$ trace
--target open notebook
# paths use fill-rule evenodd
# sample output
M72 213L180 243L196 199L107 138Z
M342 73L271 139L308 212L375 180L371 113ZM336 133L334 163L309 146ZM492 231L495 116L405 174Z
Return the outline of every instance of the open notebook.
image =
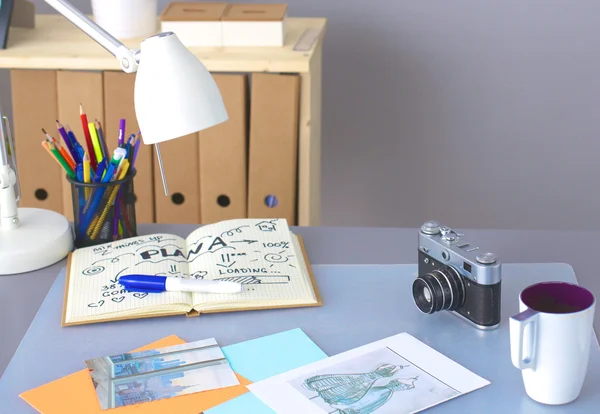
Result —
M305 306L318 306L322 304L300 237L290 232L285 219L238 219L204 226L194 231L186 239L170 234L156 234L132 238L77 250L69 255L62 322L63 326L107 321L179 314L195 315L202 313ZM199 279L236 281L243 284L243 292L234 294L189 293L185 292L139 293L126 292L118 282L119 277L128 274L140 274Z

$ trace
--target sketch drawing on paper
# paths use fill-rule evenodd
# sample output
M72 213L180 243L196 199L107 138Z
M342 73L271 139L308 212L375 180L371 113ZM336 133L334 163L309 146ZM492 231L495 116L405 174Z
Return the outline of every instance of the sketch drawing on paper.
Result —
M244 231L241 229L245 228L249 228L249 226L248 225L244 225L233 229L228 230L222 233L221 233L220 237L224 237L225 235L230 236L230 237L235 235L236 233L239 234L240 234Z
M87 268L82 271L82 274L86 276L93 276L98 274L104 272L105 268L106 267L100 266L93 266L88 268Z
M260 222L255 224L255 225L260 231L267 232L273 232L277 230L276 224L277 220L265 220Z
M325 412L332 414L388 414L411 413L430 406L438 402L460 393L414 365L388 348L383 348L348 361L324 368L308 378L297 378L289 382L295 389Z
M307 389L317 392L318 396L333 408L337 408L339 413L369 413L384 405L396 391L402 391L415 388L415 382L419 377L407 379L392 379L387 384L380 386L373 386L380 379L393 377L396 372L405 367L388 364L383 364L371 372L358 374L331 374L319 375L306 379L303 384Z

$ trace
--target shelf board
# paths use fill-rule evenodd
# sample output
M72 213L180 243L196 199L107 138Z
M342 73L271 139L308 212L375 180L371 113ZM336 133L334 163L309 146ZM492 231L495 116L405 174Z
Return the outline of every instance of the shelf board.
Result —
M60 15L36 15L36 29L30 29L10 27L7 49L0 51L0 68L23 69L114 70L120 70L117 59ZM211 72L263 72L308 73L313 53L317 46L322 41L326 27L326 18L288 18L286 22L286 32L285 45L281 47L229 47L209 48L189 47ZM313 44L311 49L306 51L295 51L294 47L308 29L319 33L317 42ZM138 49L142 39L124 40L123 43L129 47Z

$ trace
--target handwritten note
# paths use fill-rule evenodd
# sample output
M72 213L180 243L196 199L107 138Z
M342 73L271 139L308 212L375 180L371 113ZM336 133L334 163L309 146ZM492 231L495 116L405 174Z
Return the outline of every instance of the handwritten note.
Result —
M131 238L122 241L76 251L72 258L68 305L66 315L67 319L87 319L110 314L126 313L132 310L146 308L149 312L153 308L162 308L176 304L183 305L181 309L189 309L190 293L166 292L162 294L155 294L126 292L122 285L118 284L118 278L123 275L130 274L168 275L184 277L189 274L187 260L166 260L156 263L142 258L142 253L148 249L161 249L174 248L185 249L185 240L179 237L167 234L159 234L151 236Z
M138 237L94 247L77 250L73 255L70 273L66 320L83 320L104 319L109 315L124 316L142 312L146 314L196 310L201 311L240 307L242 303L256 307L278 306L317 302L300 245L296 236L290 232L287 223L284 219L263 220L259 219L241 219L227 221L202 227L191 233L186 239L168 234L158 234ZM138 274L196 279L233 281L244 284L243 292L236 294L211 294L171 292L156 294L126 292L119 282L120 276Z
M285 220L259 220L249 223L245 220L235 220L213 225L209 234L203 229L197 230L188 236L187 241L189 247L196 246L207 239L218 238L225 246L216 254L200 256L192 255L189 260L189 268L191 272L206 272L206 279L233 281L245 284L244 293L227 295L196 293L193 298L194 305L201 306L205 309L212 307L219 307L224 303L247 301L258 302L280 303L296 300L305 300L311 297L312 291L309 279L303 272L305 267L301 250L296 238L290 231Z

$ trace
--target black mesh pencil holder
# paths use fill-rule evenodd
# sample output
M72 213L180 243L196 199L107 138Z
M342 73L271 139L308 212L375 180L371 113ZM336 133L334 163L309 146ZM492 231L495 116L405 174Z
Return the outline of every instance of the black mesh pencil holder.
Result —
M71 183L74 224L75 247L78 248L91 246L131 237L137 236L137 228L135 212L135 198L133 181L136 171L132 170L124 179L106 183L83 183L72 179L67 176L67 180Z

